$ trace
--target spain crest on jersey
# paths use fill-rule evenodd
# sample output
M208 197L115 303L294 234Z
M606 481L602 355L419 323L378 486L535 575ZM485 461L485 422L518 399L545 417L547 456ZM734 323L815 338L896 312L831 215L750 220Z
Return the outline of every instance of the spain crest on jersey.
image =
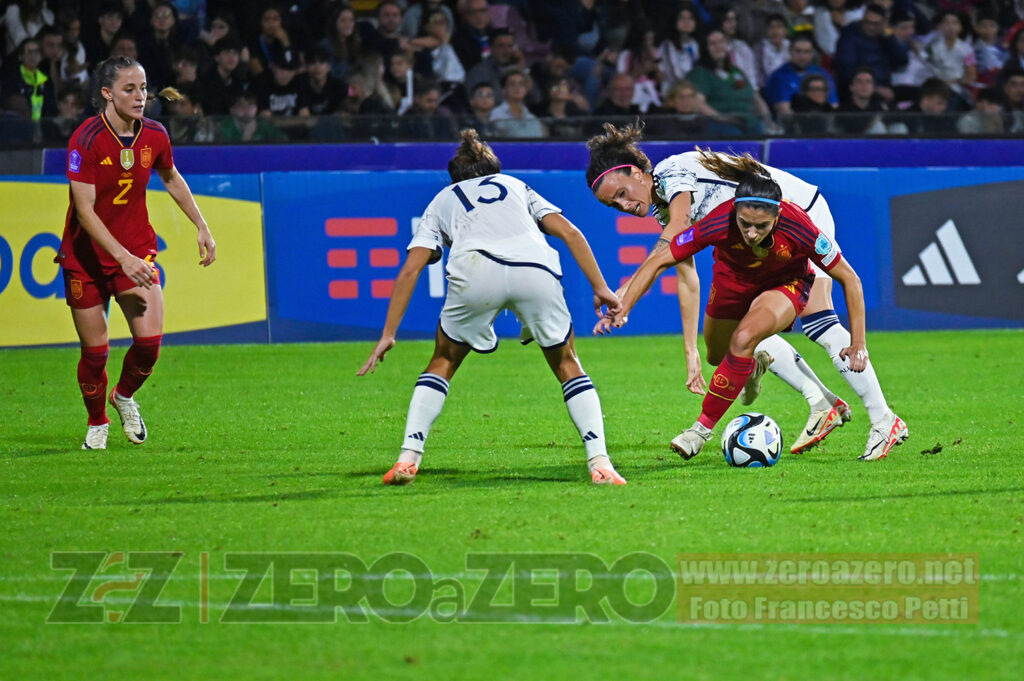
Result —
M125 170L129 170L133 167L135 162L134 151L132 148L122 148L120 155L120 163Z
M152 149L149 147L145 147L140 150L140 161L143 168L149 168L152 163Z

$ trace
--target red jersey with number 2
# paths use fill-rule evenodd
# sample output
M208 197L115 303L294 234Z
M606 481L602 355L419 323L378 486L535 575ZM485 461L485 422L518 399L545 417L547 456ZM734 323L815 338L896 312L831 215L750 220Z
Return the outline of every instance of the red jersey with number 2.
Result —
M156 256L157 250L156 234L149 222L146 204L146 191L152 170L173 168L171 145L166 129L158 122L145 118L136 124L136 134L131 138L122 138L117 135L103 113L85 121L72 136L69 145L66 177L71 180L94 185L96 194L95 212L116 240L130 252L138 257ZM120 267L113 257L92 240L79 221L72 195L68 212L58 260L67 269L95 273Z
M758 253L745 243L740 233L734 210L735 200L728 200L675 238L669 245L673 256L677 261L685 260L710 245L714 246L714 276L722 276L746 284L757 284L759 288L768 289L805 276L809 270L808 260L812 260L824 271L829 271L843 259L838 245L816 227L805 211L795 204L786 200L781 201L779 219L775 228L762 243Z

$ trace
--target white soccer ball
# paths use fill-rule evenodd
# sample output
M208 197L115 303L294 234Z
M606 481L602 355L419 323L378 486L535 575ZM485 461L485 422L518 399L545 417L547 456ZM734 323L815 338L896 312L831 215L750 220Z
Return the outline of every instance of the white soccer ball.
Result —
M732 420L726 427L722 436L722 447L725 459L731 467L766 467L774 465L778 460L782 451L783 443L780 429L773 419L763 414L755 413L745 413Z

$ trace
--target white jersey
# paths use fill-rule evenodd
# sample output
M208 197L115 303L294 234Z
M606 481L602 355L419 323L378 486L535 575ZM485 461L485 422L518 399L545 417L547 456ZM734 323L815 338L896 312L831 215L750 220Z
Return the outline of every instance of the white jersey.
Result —
M562 277L558 253L547 242L538 224L545 215L562 212L520 180L503 173L462 181L448 186L436 195L423 214L408 248L423 247L438 251L445 245L450 247L452 256L476 252L502 264L534 266L548 271L556 277Z
M683 192L691 192L691 223L697 222L721 204L734 197L737 183L722 178L700 164L700 152L692 151L668 157L655 166L653 173L655 191L662 202L654 204L654 215L663 228L669 223L669 205L674 197ZM812 206L820 200L818 188L784 171L768 166L763 166L780 186L783 198L792 202L809 212Z

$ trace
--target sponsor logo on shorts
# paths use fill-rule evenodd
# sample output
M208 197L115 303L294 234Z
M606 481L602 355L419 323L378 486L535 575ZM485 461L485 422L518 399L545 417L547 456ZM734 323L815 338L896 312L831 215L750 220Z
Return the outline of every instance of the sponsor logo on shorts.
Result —
M71 279L70 284L71 293L72 297L76 300L80 300L83 296L83 284L81 280Z
M76 150L72 150L69 156L69 169L71 172L78 173L80 170L82 159L81 154Z

